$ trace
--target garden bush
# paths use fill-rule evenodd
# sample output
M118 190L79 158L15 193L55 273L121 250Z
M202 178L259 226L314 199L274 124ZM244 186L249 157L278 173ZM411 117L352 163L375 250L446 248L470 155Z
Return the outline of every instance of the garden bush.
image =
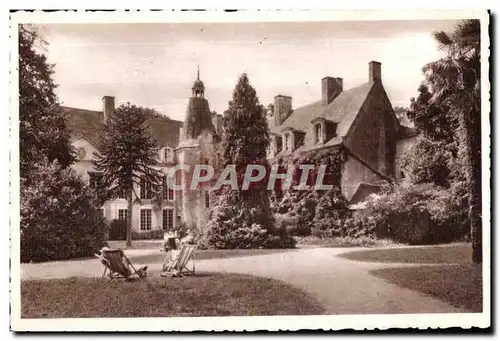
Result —
M94 194L81 180L79 176L70 168L63 169L56 163L48 164L32 165L31 176L25 179L21 178L20 198L21 262L29 262L50 261L86 257L91 256L106 244L108 233L108 226L98 207L93 200Z
M288 191L280 202L276 204L276 217L278 225L286 229L293 236L309 236L314 223L314 218L316 206L319 197L317 191L295 191Z
M368 207L363 213L366 222L371 216L371 228L377 237L390 238L397 242L412 244L431 244L448 242L462 238L467 232L460 222L463 218L459 203L453 201L450 195L450 191L431 184L423 184L415 185L403 182L397 185L390 191L381 195L373 196L368 202Z
M351 217L351 213L348 207L348 202L338 187L335 187L334 189L327 191L320 196L315 209L315 214L313 219L314 225L311 231L311 235L318 237L343 237L347 236L346 221Z
M132 230L132 240L156 240L163 239L164 235L166 231L161 230L157 230L141 231Z
M263 192L255 192L261 195L250 200L240 200L237 191L226 190L218 196L218 200L210 214L210 218L206 228L201 235L199 242L200 248L213 249L241 249L264 248L292 248L296 245L293 238L283 226L276 226L273 216L264 210L269 209L269 206L260 204L267 199L267 193ZM254 201L260 203L257 205L253 205Z

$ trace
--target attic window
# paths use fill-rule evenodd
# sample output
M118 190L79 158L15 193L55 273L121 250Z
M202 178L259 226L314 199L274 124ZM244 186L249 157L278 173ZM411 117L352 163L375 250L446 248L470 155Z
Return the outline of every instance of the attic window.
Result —
M285 151L289 151L291 150L290 141L290 133L285 133L284 136L284 147Z
M81 159L85 158L86 154L86 152L85 148L81 147L77 149L77 154L79 159Z
M315 143L323 143L323 131L322 124L320 123L318 123L314 125L315 141Z

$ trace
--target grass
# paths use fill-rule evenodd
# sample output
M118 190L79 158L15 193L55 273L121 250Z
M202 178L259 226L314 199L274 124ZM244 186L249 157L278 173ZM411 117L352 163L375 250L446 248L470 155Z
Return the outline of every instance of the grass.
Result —
M391 245L395 243L387 239L378 239L370 237L357 237L359 238L347 237L323 238L311 236L305 237L296 237L298 247L299 246L309 246L332 247L357 247L361 246L365 247L382 246Z
M195 256L195 260L213 259L230 258L246 256L265 255L267 254L278 253L293 251L295 249L230 249L226 250L197 250ZM132 256L129 257L132 262L136 263L147 264L162 263L165 257L165 253L161 252L158 249L158 253L142 255Z
M471 312L482 312L482 270L481 265L475 265L471 263L471 244L450 244L448 245L412 247L359 251L346 253L341 256L351 260L390 263L407 263L428 264L428 265L388 268L372 270L370 273L391 283L430 295Z
M396 263L422 263L427 264L450 263L470 263L472 258L471 248L470 244L451 244L449 245L425 246L414 247L394 248L360 251L345 253L339 256L352 260L371 262Z
M320 304L305 293L282 282L276 280L245 275L207 273L194 276L178 278L169 278L156 277L141 281L114 281L109 283L103 279L72 278L68 279L21 281L21 292L22 318L133 317L216 316L285 315L301 315L322 314L324 310Z
M467 264L462 264L458 265L440 265L393 268L373 270L370 273L391 283L430 295L447 302L455 307L462 308L470 312L482 312L482 272L481 265Z

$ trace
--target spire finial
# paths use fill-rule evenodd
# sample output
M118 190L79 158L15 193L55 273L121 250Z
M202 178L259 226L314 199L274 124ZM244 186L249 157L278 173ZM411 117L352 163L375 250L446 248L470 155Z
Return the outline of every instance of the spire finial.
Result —
M200 80L200 74L199 65L197 65L197 80Z

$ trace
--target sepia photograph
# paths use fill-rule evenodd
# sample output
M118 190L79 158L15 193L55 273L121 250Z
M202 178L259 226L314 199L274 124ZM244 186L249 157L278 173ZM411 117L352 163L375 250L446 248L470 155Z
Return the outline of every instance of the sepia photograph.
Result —
M129 12L11 12L11 208L11 328L15 331L132 331L259 330L490 327L490 315L490 110L488 11L403 11L229 12L220 11L169 13L143 11L141 17Z

